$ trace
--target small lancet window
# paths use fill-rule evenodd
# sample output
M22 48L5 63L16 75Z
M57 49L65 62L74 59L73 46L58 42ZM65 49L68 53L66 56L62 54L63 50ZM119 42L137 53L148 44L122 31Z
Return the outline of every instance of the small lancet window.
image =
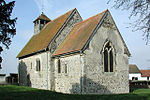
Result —
M40 59L36 59L36 71L40 71L41 69Z
M67 73L67 64L65 64L65 73Z
M103 49L103 53L104 57L103 56L104 64L104 72L113 72L114 70L114 65L113 52L113 48L111 42L106 42Z
M61 73L61 66L60 59L58 59L58 73Z
M31 63L31 70L32 68L32 61Z

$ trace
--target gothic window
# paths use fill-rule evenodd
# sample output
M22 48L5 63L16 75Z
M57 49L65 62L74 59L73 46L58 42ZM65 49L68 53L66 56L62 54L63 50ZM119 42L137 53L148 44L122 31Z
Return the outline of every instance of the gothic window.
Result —
M60 59L58 59L58 73L61 73L61 66Z
M113 48L111 42L106 42L103 49L104 61L104 72L113 72L114 70L114 65L113 52Z
M40 71L41 69L40 59L36 59L36 71Z

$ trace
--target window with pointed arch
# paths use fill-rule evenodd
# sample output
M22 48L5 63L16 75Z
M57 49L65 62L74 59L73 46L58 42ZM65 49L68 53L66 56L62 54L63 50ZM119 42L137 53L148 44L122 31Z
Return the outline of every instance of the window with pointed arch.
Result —
M104 57L103 56L104 66L104 72L114 72L114 49L110 41L108 41L104 44L103 51L103 55Z

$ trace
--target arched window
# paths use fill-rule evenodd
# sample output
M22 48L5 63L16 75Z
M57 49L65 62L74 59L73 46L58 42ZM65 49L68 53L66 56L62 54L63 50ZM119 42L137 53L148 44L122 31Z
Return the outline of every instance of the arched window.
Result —
M36 59L36 71L40 71L41 69L40 59Z
M104 72L113 72L114 70L114 65L113 52L113 48L111 42L107 41L104 46L103 51L104 58L103 56L104 64Z

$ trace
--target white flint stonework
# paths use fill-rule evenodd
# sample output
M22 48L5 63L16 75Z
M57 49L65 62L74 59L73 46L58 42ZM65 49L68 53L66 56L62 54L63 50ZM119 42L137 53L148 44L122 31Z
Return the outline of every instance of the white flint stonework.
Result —
M124 43L120 34L109 12L107 16L100 26L96 31L83 52L80 52L69 55L66 55L54 57L52 55L54 52L56 50L66 37L74 26L74 25L82 20L80 16L76 10L71 17L60 32L60 34L55 37L55 39L48 45L49 51L47 51L23 58L19 60L19 84L21 85L30 86L34 88L44 89L51 90L58 92L73 94L98 94L127 93L129 92L128 71L128 55L126 54L125 47L125 43ZM104 44L108 41L110 41L114 49L113 59L113 63L114 67L113 68L114 72L104 72L104 56L103 52ZM36 59L40 59L40 71L36 71ZM58 73L58 60L60 60L60 73ZM105 24L109 22L110 23L109 25Z

